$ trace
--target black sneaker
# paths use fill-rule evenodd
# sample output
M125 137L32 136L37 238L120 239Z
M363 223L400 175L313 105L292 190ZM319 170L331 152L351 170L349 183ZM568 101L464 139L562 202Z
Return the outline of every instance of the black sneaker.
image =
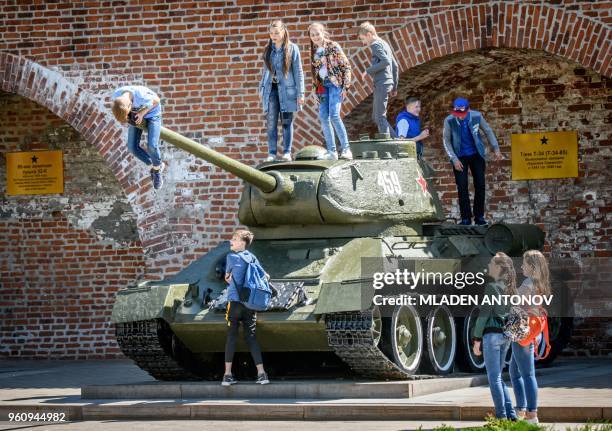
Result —
M461 225L470 225L472 224L470 219L462 219L460 223L458 224Z
M234 375L224 375L223 378L221 385L224 386L230 386L235 384L239 382L232 376Z
M475 220L475 224L478 225L483 226L488 224L488 222L483 218L478 218Z
M265 372L260 374L259 373L255 383L257 384L264 385L269 384L270 382L266 373Z

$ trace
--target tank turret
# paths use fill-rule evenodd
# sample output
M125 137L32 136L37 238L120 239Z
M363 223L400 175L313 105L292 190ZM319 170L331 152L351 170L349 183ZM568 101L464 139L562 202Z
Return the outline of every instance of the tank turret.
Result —
M420 234L422 222L434 222L442 219L441 206L436 193L424 173L424 165L416 159L415 142L404 140L391 140L385 137L375 140L365 139L351 143L355 160L324 160L325 151L320 146L308 146L298 151L294 162L264 163L256 169L230 158L167 129L162 128L161 136L165 141L238 176L247 183L241 198L239 216L241 223L259 229L258 238L330 235L331 228L340 236L354 234L357 227L362 235L389 232L396 234ZM328 226L323 231L321 225Z

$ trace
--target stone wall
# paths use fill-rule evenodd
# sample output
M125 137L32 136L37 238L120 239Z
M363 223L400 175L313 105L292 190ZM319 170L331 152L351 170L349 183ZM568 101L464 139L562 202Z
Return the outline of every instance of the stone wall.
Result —
M118 288L133 284L144 274L144 255L136 225L136 216L110 169L94 148L85 142L79 134L62 120L37 104L19 96L0 92L0 189L4 191L0 203L0 356L11 357L82 359L114 357L119 354L110 320L114 296ZM62 150L64 158L65 186L63 195L5 196L6 169L5 152L31 150Z

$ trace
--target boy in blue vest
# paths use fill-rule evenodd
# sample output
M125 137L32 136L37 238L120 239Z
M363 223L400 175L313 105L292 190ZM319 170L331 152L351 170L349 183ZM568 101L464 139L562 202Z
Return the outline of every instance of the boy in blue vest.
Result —
M483 131L494 152L492 160L503 160L496 137L480 112L469 109L469 101L464 98L456 98L453 104L453 109L444 121L443 136L444 147L452 165L457 185L462 225L472 225L472 220L468 184L468 166L472 174L475 192L473 208L474 221L476 225L486 225L487 223L484 217L486 156L485 148L479 133Z
M245 340L248 345L258 373L256 383L264 385L270 383L267 374L264 369L261 352L255 336L256 326L256 312L246 307L240 302L239 291L246 276L247 262L240 256L244 256L250 261L254 256L247 250L254 238L253 233L244 229L240 229L235 232L230 241L231 252L226 256L226 267L225 280L228 284L228 302L226 314L226 318L228 329L225 350L225 370L222 382L222 386L229 386L238 382L232 375L232 364L240 320L242 322ZM270 275L266 274L267 279Z
M412 140L416 142L417 159L422 159L423 149L423 145L422 140L429 136L429 129L421 130L419 115L421 110L421 101L416 97L407 97L405 100L405 110L401 111L397 117L396 122L396 133L398 137Z

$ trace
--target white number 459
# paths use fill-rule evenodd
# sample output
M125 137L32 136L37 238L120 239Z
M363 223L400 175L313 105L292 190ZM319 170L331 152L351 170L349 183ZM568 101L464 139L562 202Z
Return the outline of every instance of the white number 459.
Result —
M388 195L392 195L396 194L399 195L402 193L401 186L398 175L395 171L378 171L377 180L377 184L383 189L384 193Z

